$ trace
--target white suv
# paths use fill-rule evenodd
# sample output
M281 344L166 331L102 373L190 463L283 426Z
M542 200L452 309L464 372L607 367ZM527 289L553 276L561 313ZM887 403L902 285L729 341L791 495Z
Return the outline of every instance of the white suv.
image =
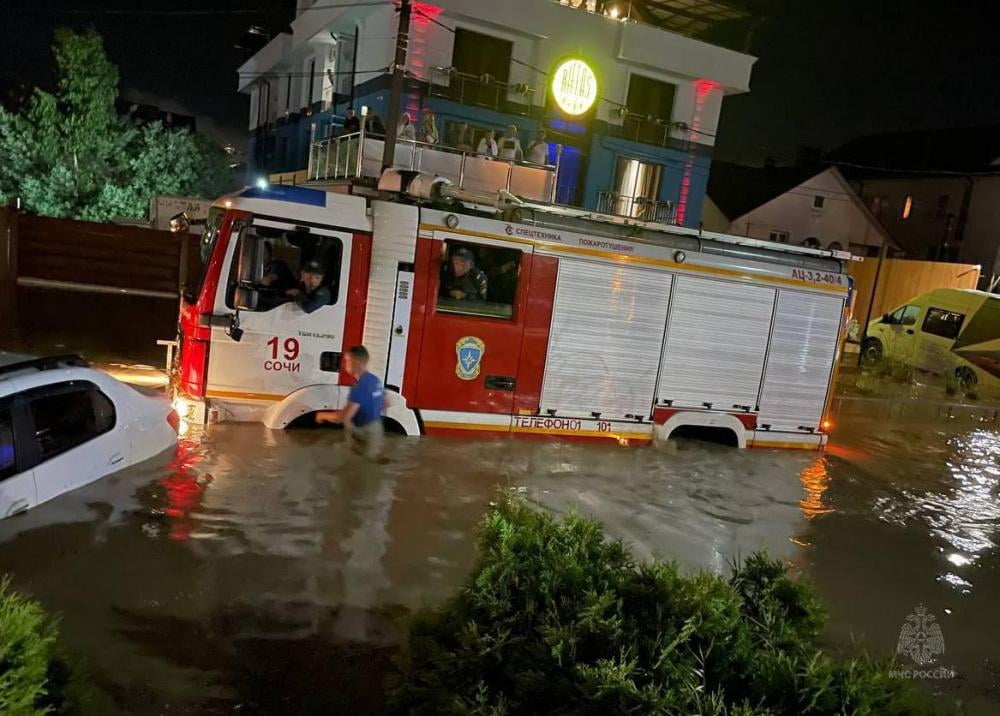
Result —
M146 395L100 371L91 369L77 355L36 359L0 351L0 519L13 515L121 469L152 457L175 444L179 420L166 397Z

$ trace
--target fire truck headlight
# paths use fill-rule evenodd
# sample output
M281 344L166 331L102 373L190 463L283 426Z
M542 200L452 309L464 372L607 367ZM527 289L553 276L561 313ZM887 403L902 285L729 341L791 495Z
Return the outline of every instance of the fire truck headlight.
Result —
M269 185L267 179L263 177L259 177L255 183L256 187L263 190L267 189Z

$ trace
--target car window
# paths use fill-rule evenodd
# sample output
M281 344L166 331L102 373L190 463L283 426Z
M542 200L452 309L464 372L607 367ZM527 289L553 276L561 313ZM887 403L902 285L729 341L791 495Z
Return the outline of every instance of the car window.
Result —
M899 321L900 325L907 326L911 326L916 324L918 315L920 310L919 306L913 305L909 305L904 307L903 307Z
M958 337L965 318L964 314L932 307L928 309L922 328L925 333L952 340Z
M12 417L11 411L9 406L0 406L0 481L15 474L16 470L15 450Z
M33 421L35 439L39 453L39 462L44 461L69 450L111 430L115 424L115 412L113 403L90 382L75 381L37 388L26 393L29 411Z

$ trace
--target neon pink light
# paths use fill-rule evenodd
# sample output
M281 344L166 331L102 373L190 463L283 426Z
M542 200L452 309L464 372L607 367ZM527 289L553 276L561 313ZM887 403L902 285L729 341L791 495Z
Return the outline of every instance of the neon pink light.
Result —
M702 79L695 82L696 99L688 136L689 145L696 143L700 133L705 102L712 91L720 87L720 82ZM676 216L677 223L683 225L685 220L690 188L692 181L695 156L692 150L685 161L678 201Z

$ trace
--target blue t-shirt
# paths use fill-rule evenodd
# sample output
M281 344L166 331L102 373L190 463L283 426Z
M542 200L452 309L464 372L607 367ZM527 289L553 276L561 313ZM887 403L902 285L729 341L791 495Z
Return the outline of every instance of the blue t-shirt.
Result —
M382 414L384 395L382 384L379 378L370 372L365 371L351 388L348 399L349 403L355 403L360 406L353 419L353 425L360 427L380 419Z

